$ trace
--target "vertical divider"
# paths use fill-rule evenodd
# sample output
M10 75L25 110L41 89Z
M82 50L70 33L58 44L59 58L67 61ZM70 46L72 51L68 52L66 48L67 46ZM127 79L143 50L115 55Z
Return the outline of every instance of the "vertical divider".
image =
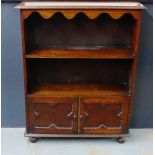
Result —
M78 99L78 117L77 115L78 119L78 133L79 135L81 129L80 125L81 127L80 122L80 96Z

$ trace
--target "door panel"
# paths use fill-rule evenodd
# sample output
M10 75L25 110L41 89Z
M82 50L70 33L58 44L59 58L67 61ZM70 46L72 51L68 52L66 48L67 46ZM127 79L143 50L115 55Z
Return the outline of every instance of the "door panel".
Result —
M50 134L67 134L76 133L77 131L77 108L78 104L77 101L79 100L72 98L30 98L28 100L28 131L31 133L38 133L45 134L43 133Z
M80 99L80 111L79 124L80 130L79 128L79 133L103 133L101 134L108 133L121 133L125 132L127 124L127 117L128 111L129 101L124 99L118 99L110 100L112 99L93 98L82 98L84 99Z

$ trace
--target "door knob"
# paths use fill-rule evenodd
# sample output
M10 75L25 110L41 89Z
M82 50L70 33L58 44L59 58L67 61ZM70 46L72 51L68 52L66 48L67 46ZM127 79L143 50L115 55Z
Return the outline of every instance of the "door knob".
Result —
M76 114L75 116L74 114L73 118L77 118Z
M81 120L83 117L83 115L80 115Z

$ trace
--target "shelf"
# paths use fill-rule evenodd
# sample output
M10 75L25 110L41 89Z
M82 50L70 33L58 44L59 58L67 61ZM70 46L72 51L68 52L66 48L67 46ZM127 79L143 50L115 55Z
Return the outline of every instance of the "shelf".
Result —
M94 58L98 59L102 58L109 59L132 59L133 57L132 52L130 48L107 48L101 49L97 48L93 48L91 49L46 49L34 50L30 52L29 51L27 55L26 53L26 58L92 58L92 59Z
M129 96L129 95L128 91L127 86L123 85L113 85L87 84L42 84L44 85L39 85L32 87L28 94L29 97L37 96L40 97L74 97L85 96L89 97L96 96Z

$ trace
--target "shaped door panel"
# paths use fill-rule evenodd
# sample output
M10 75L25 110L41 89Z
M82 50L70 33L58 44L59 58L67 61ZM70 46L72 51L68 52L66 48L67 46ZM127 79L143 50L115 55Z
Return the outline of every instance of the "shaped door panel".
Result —
M128 112L129 102L125 100L120 99L116 99L112 101L111 99L91 98L86 98L84 99L80 99L80 115L79 122L80 126L79 133L98 133L102 134L111 133L122 133L126 131L128 117L127 116Z
M43 98L45 99L39 98L33 98L29 99L28 100L28 132L32 133L49 134L69 134L76 133L77 131L77 100L73 98Z

